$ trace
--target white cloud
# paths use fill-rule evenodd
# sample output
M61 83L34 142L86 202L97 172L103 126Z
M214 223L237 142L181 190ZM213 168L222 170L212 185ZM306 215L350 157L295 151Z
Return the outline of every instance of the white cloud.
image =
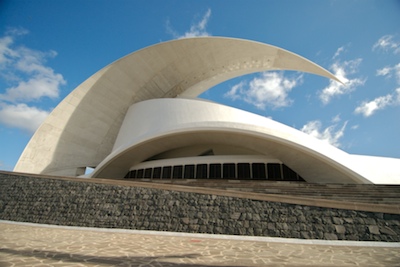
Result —
M224 96L235 100L240 99L262 110L268 106L272 108L277 108L289 106L294 101L288 97L289 92L302 81L302 75L292 79L284 77L283 72L264 72L258 77L256 77L248 83L244 81L241 82L232 87Z
M361 105L357 107L354 112L357 114L361 114L365 117L368 117L372 115L379 110L381 110L391 106L400 105L400 88L398 88L391 94L390 94L383 96L378 97L371 101L365 101L360 104Z
M11 171L13 170L13 166L11 166L7 164L3 161L0 160L0 169L2 170L6 170L7 172L7 170Z
M204 15L201 20L191 25L190 30L187 31L183 34L182 35L176 32L171 26L169 21L167 21L167 32L173 35L175 39L191 38L192 37L210 36L210 33L208 33L206 28L209 20L211 16L211 9L208 9Z
M6 30L6 31L5 35L8 36L20 36L28 34L29 32L28 30L21 27L8 27Z
M57 98L59 95L59 87L61 84L65 84L65 82L60 74L56 74L48 77L40 75L32 77L27 81L20 81L18 85L14 87L11 87L6 90L6 94L0 94L0 100L6 100L11 102L22 101L28 101L37 100L43 97Z
M400 84L400 63L396 65L395 65L392 67L388 66L381 69L378 69L376 75L379 76L385 76L388 78L392 77L393 73L397 80L398 84Z
M392 35L386 35L382 37L374 44L372 49L375 50L382 50L388 52L386 51L392 50L395 54L400 53L400 42L394 40L394 36Z
M320 121L319 120L315 120L309 122L303 126L300 130L305 133L316 138L328 143L334 146L339 147L342 145L338 141L344 136L344 132L347 125L347 120L340 129L336 130L336 129L338 125L336 124L330 126L324 129L322 129L322 125Z
M8 57L17 57L18 55L14 50L10 48L14 41L14 37L22 35L28 34L28 31L22 28L8 28L4 37L0 38L0 70L5 66L3 65L7 63L10 61Z
M33 106L28 106L27 102L40 101L44 96L53 99L59 97L60 87L66 83L62 75L56 72L50 67L46 65L47 59L55 57L58 54L54 51L43 52L22 46L17 46L14 44L17 37L28 33L23 29L9 29L4 37L0 38L0 78L7 88L1 88L0 99L0 122L8 126L15 127L31 131L34 131L49 113L41 108Z
M23 104L12 105L8 105L4 104L0 106L0 123L4 124L10 127L14 127L26 130L33 133L40 125L49 114L47 111L41 110L35 107L30 107L22 103Z
M0 38L0 67L9 61L8 58L13 51L8 47L13 43L12 37L6 36L2 38Z
M385 76L390 75L390 73L392 70L392 68L390 67L385 67L381 69L378 69L376 75L379 76Z
M400 88L397 88L394 93L394 102L396 105L400 104Z
M332 122L335 123L337 123L341 121L340 114L336 115L336 116L332 118Z
M231 88L231 90L224 94L224 96L233 99L231 100L236 100L241 98L241 96L243 93L245 89L243 88L246 86L246 82L245 81L241 81L241 82L235 85Z
M352 60L341 62L337 62L332 65L331 68L333 70L333 74L339 78L344 84L331 80L328 86L321 90L318 94L320 99L324 104L328 104L334 97L342 95L351 93L353 91L359 86L364 84L365 80L359 78L355 78L351 79L347 78L348 75L356 73L360 64L362 60L361 59Z
M345 51L345 47L343 46L341 47L339 47L335 53L333 57L333 59L337 58L341 53Z
M8 42L5 51L8 51L2 55L5 60L3 61L1 77L9 83L16 84L6 89L6 93L0 94L0 100L4 100L12 102L21 101L28 101L37 100L43 97L57 98L59 94L59 87L66 83L62 75L55 73L53 69L44 65L47 57L53 57L57 54L53 51L45 53L24 47L11 48L12 42Z
M397 79L398 84L400 84L400 63L396 65L393 67L393 72L394 72Z

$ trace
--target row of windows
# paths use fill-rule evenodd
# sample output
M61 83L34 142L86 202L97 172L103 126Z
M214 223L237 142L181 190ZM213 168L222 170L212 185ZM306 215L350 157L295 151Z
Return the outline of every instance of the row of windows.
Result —
M168 166L141 169L129 171L124 178L143 178L166 179L223 179L249 179L299 181L305 181L299 175L284 164L274 163L236 163L227 163L221 164L215 163L217 164L196 164Z

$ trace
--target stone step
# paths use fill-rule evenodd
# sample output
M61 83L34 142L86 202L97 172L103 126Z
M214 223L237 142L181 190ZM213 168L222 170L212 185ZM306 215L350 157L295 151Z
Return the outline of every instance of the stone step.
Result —
M232 180L191 180L187 179L165 180L152 180L148 179L143 181L158 183L202 187L214 188L232 191L236 191L257 193L266 194L289 195L317 199L326 199L342 201L381 204L400 204L400 186L394 185L363 185L317 184L312 184L301 182L264 181Z

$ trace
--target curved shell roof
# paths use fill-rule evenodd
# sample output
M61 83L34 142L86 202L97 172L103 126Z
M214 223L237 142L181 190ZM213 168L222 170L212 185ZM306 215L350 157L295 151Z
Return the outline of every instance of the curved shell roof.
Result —
M192 99L155 99L141 102L131 106L127 113L113 150L107 158L102 161L92 173L90 177L106 177L123 178L130 168L158 154L176 149L190 149L194 144L201 148L200 153L218 146L233 147L247 149L250 155L261 155L284 162L288 166L302 176L307 182L318 183L369 183L369 181L352 170L351 155L327 143L312 137L293 128L259 115L234 108L211 102ZM179 158L176 165L181 165L183 154L173 156ZM229 151L225 151L224 157L232 155ZM197 150L192 156L199 155ZM142 117L144 113L148 117ZM197 157L192 164L196 163Z
M67 96L53 111L36 132L22 154L14 170L24 172L60 175L78 175L81 167L96 166L110 154L127 110L133 103L156 98L195 97L217 84L229 79L250 73L271 70L293 70L312 73L337 80L331 73L306 59L295 54L277 47L247 40L216 37L195 38L176 40L151 46L128 55L105 67L86 80Z

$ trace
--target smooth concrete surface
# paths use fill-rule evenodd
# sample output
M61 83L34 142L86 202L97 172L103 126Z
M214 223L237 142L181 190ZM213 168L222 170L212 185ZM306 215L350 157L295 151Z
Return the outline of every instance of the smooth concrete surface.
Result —
M398 158L379 157L375 156L359 155L351 155L350 161L352 165L352 169L363 176L368 177L371 182L375 184L400 184L400 159Z
M192 99L152 99L132 105L127 112L114 146L112 153L100 163L90 177L111 178L123 178L131 167L161 153L194 145L203 146L203 151L213 150L216 145L228 147L237 147L242 148L256 155L260 155L277 159L284 163L310 183L341 183L346 184L371 183L370 178L381 183L385 183L385 176L377 174L371 178L367 171L364 177L353 171L351 156L347 153L329 144L293 128L259 115L216 103ZM177 165L181 165L178 160L190 156L199 156L195 153L182 156L175 156ZM232 151L224 151L224 155L231 156Z
M110 153L127 110L133 103L156 98L195 97L215 85L232 78L251 73L270 70L294 70L308 72L337 80L336 77L321 67L300 56L280 48L252 41L217 37L204 37L176 40L162 43L145 48L120 59L100 70L81 84L62 101L52 112L36 132L22 154L14 171L46 174L76 176L83 173L86 166L95 167Z
M64 227L0 221L0 267L13 266L182 266L375 266L400 266L400 243L366 242L334 241L301 240L292 239L228 236L174 233L147 231L140 231L70 227Z

